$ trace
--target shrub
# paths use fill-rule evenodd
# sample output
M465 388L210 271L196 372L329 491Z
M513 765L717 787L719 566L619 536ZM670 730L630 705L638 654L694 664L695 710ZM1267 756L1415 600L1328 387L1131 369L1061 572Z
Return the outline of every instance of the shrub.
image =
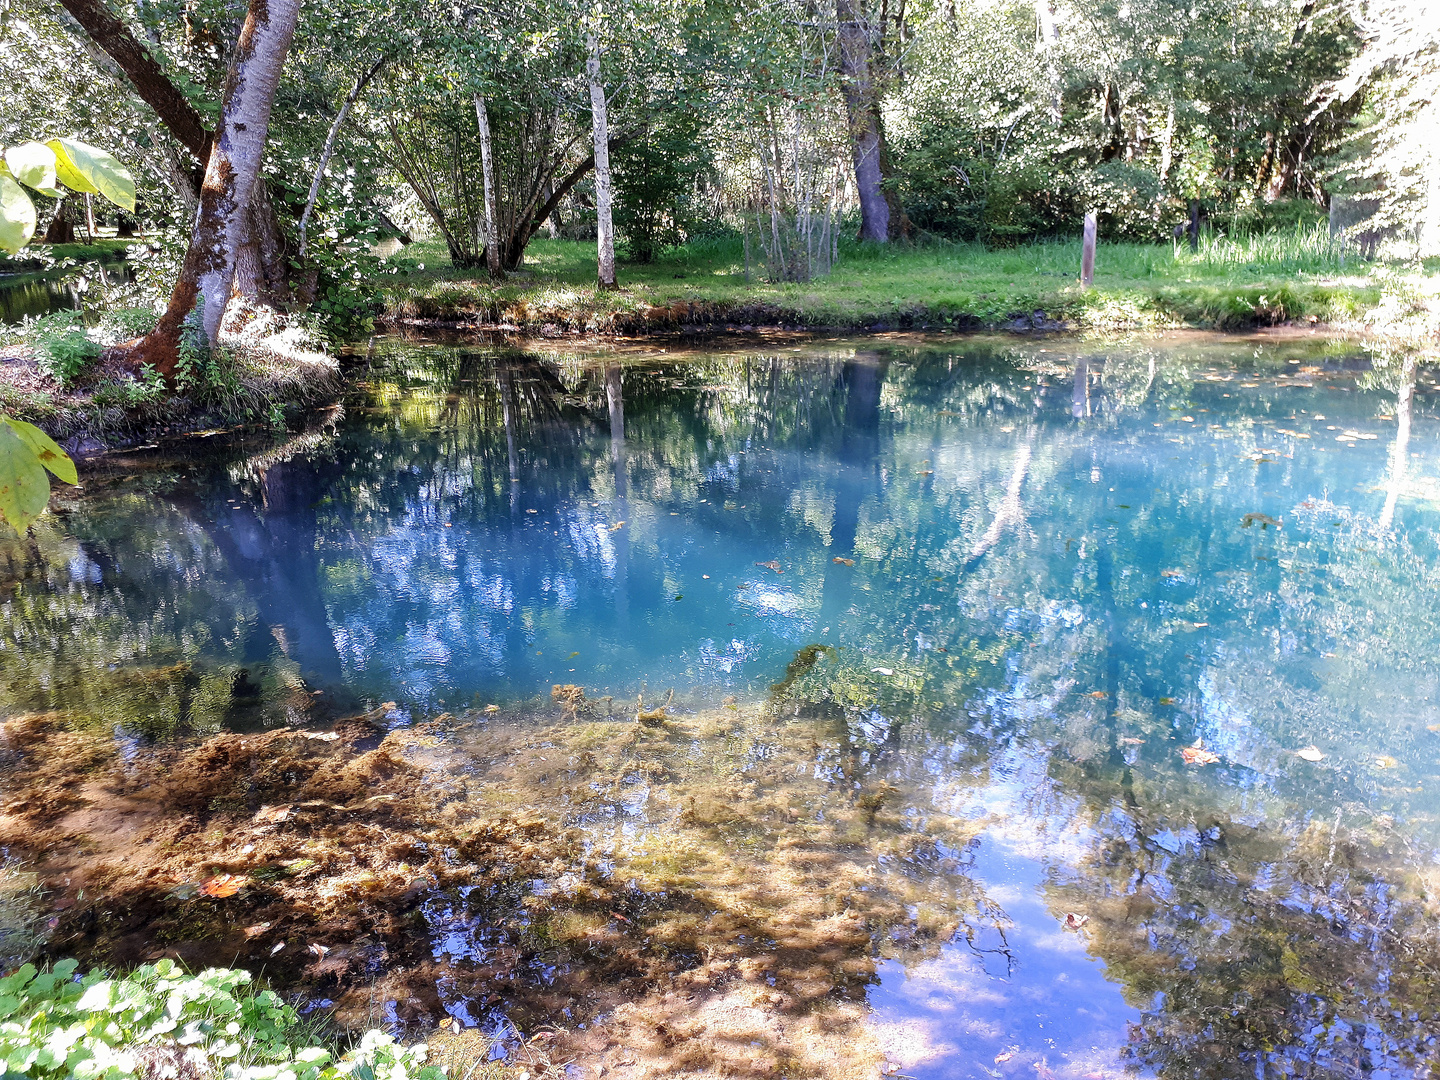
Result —
M293 1047L289 1041L301 1023L296 1011L270 990L252 991L248 972L213 968L192 977L167 959L137 969L124 977L110 978L98 973L76 978L76 961L65 959L43 974L29 963L0 982L0 1059L7 1072L21 1073L34 1080L126 1080L137 1076L198 1074L222 1076L230 1080L330 1080L362 1075L393 1080L444 1080L440 1069L424 1066L425 1046L403 1047L381 1031L369 1031L349 1053L339 1058L320 1046Z
M39 368L63 388L68 388L80 379L100 353L100 347L87 336L82 313L74 310L60 310L44 316L35 321L29 329L29 336Z

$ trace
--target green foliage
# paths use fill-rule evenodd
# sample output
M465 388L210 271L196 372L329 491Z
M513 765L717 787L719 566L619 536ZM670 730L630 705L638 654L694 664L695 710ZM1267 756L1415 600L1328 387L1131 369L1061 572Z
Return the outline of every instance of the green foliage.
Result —
M103 381L96 385L91 392L92 401L103 408L119 408L128 410L159 402L166 396L167 389L164 379L149 365L145 365L137 377L131 378L116 378Z
M74 310L61 310L41 317L26 328L39 368L63 388L70 388L83 376L100 353L100 346L89 338L82 313Z
M409 1080L444 1080L440 1070L424 1066L425 1046L403 1047L383 1032L369 1031L352 1051L340 1058L320 1046L294 1047L289 1041L301 1024L296 1011L271 990L253 991L249 972L210 968L193 977L168 960L141 967L123 977L109 978L98 972L77 978L75 960L64 960L47 973L28 963L0 982L0 1057L8 1070L39 1080L128 1080L136 1077L194 1072L240 1080L324 1080L348 1076Z
M67 483L74 484L78 482L74 463L49 436L30 423L0 416L0 516L18 533L23 533L47 506L49 497L48 471Z
M684 113L671 117L663 117L641 133L617 147L612 158L612 169L619 198L614 208L614 221L632 262L651 263L662 249L684 242L696 212L686 202L695 189L694 178L705 163L700 140L700 120L694 113Z

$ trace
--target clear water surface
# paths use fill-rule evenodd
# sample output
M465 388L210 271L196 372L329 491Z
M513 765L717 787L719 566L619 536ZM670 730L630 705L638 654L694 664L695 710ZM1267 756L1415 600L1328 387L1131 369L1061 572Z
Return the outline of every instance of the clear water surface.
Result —
M971 890L960 923L922 950L893 925L871 947L867 1028L895 1070L915 1078L1428 1074L1437 1032L1436 813L1440 808L1440 444L1434 381L1345 344L1182 338L1127 343L899 338L795 342L733 351L507 349L382 339L365 355L367 390L289 438L228 433L109 455L9 559L0 640L3 711L64 710L102 718L122 740L162 740L175 731L258 730L394 701L390 723L549 699L552 685L574 684L617 715L666 702L677 715L765 698L803 716L837 717L846 768L810 770L837 799L874 781L902 792L904 821L942 814L972 829L944 871ZM664 825L670 803L641 783L602 821L580 821L601 848ZM435 898L426 909L437 961L464 966L475 929ZM199 676L183 694L161 681L116 683L115 673L183 663ZM478 1024L491 1014L454 988L441 994L450 1015Z

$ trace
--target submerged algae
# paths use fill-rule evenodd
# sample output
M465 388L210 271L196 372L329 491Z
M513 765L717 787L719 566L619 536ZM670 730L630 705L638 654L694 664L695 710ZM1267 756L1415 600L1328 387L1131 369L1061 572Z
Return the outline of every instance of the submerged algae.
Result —
M484 722L469 714L384 733L377 714L340 723L333 734L286 730L127 751L48 716L7 723L13 791L0 825L0 843L31 853L62 909L49 949L95 963L126 964L168 956L195 965L223 962L261 968L275 985L336 1004L337 1018L357 1025L378 1014L420 1030L449 1015L479 1025L565 1023L556 1048L599 1061L633 1057L635 1074L869 1075L879 1053L863 1030L863 999L881 954L935 951L984 900L963 874L964 849L979 827L927 807L922 824L896 808L926 806L926 793L900 776L862 775L842 726L823 719L777 717L760 705L673 716L663 729L626 720L512 717ZM234 897L212 901L193 887L216 874L242 875L249 884ZM37 798L67 764L83 763L65 802Z

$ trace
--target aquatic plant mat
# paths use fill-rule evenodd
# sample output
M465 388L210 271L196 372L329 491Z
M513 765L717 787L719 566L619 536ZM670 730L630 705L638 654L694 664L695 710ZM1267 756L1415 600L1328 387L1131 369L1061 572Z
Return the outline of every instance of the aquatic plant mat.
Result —
M1029 847L1075 842L1079 822L1045 831L1045 813L974 809L995 794L983 771L935 781L922 736L856 737L842 710L792 701L786 682L769 701L688 711L654 710L647 722L612 701L588 702L581 687L556 687L552 711L464 713L388 730L399 715L388 706L329 727L226 735L141 749L68 726L61 714L29 714L3 723L8 773L0 843L33 859L53 897L49 952L118 967L169 957L190 966L242 965L354 1028L383 1023L432 1040L444 1061L499 1058L540 1070L577 1062L615 1076L874 1076L957 1050L956 1032L870 1013L865 995L891 963L921 973L947 943L1006 957L1009 894L991 894L971 873L983 830ZM1193 998L1156 1011L1131 1033L1133 1062L1166 1063L1181 1035L1194 1053L1262 1051L1313 1013L1364 1011L1376 992L1412 1011L1394 1015L1392 1037L1419 1050L1435 1017L1434 914L1421 880L1379 882L1399 839L1384 819L1342 831L1330 820L1280 834L1201 808L1169 842L1103 853L1104 866L1053 875L1046 892L1055 929L1133 979L1134 998L1183 991ZM1053 1075L1105 1075L1104 1061L1037 1054L975 1032L982 1053ZM1244 908L1247 928L1227 950L1179 947L1192 935L1210 936L1226 902ZM823 654L800 652L791 680L838 671ZM1210 913L1165 902L1175 887L1203 896ZM1091 777L1096 793L1131 781L1127 774ZM1165 884L1136 884L1148 869Z
M979 825L939 813L905 777L889 773L847 783L857 755L833 720L780 718L762 706L735 706L643 723L581 703L554 719L448 717L385 734L384 712L344 721L332 730L234 734L122 756L112 740L71 732L57 715L21 716L3 727L13 767L0 843L34 853L47 880L65 894L50 948L94 964L127 965L168 956L191 966L238 963L312 999L334 1001L337 1018L357 1026L381 1019L424 1030L449 1014L493 1030L504 1016L520 1031L561 1030L549 1052L630 1067L632 1075L870 1075L879 1051L860 1029L879 942L890 952L923 951L951 938L984 902L957 860Z

